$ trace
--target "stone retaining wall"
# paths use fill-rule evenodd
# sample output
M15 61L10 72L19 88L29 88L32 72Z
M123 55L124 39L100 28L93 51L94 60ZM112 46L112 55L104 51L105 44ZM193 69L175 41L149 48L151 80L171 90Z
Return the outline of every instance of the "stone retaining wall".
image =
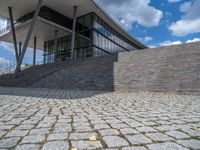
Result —
M193 43L191 44L187 44L142 50L122 53L96 58L92 58L85 60L80 60L73 62L52 64L33 67L22 72L20 78L16 79L13 79L13 75L9 75L0 77L0 86L9 86L43 88L50 88L73 89L96 90L110 91L117 90L137 90L160 91L167 91L200 92L200 43Z

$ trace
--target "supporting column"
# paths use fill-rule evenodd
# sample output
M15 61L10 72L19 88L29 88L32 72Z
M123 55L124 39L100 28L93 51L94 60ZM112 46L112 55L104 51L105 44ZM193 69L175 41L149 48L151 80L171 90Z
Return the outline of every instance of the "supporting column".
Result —
M36 46L37 42L36 44L37 40L37 39L38 38L34 37L34 44L33 57L33 66L35 66L36 62Z
M74 6L73 18L73 22L72 33L72 37L71 50L71 59L73 62L74 58L74 52L75 42L75 38L76 24L76 20L77 6Z
M35 22L36 23L39 12L42 5L43 0L38 0L38 3L35 10L34 16L31 23L30 27L28 31L27 36L25 40L24 47L23 45L22 53L19 58L19 62L18 60L15 72L15 76L17 77L17 75L20 69L20 67L22 63L26 50L32 34L33 30L35 26Z
M54 43L54 64L56 62L57 58L58 48L58 44L57 40L58 36L58 30L55 30Z
M14 46L16 59L16 62L18 62L19 56L18 54L17 43L16 37L14 24L13 17L12 8L10 7L8 7L9 11L10 21L12 33Z
M19 42L19 58L21 54L22 45L22 42Z

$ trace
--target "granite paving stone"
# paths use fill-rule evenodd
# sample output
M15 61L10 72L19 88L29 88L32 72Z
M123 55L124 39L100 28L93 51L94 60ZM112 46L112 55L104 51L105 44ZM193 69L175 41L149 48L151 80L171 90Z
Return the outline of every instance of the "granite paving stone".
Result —
M118 131L115 129L101 129L103 130L99 130L99 133L103 136L115 135L119 135L119 131Z
M80 149L89 149L114 150L119 149L124 150L169 149L182 150L200 149L200 96L171 93L137 92L111 92L70 90L46 89L16 88L6 88L0 87L0 149L15 149L19 150L32 149L69 149L73 148Z
M128 134L136 134L140 133L136 130L132 128L122 128L124 129L120 129L120 132L125 135Z
M73 148L82 149L99 149L103 147L100 141L86 141L80 140L78 141L74 141L70 142L72 143L72 145Z
M40 145L38 144L25 144L21 145L18 145L16 148L16 150L39 150L40 149Z
M182 132L178 131L169 131L171 132L166 132L166 134L175 138L178 139L190 138L190 136Z
M45 136L43 135L28 135L30 136L25 136L23 140L22 139L21 144L28 143L40 143L44 141L45 140Z
M166 142L164 143L159 143L147 145L147 147L151 150L189 150L189 149L184 147L172 142Z
M192 140L179 140L176 142L186 147L188 147L192 149L199 150L200 148L200 140L190 139Z
M147 133L146 136L147 136L153 140L154 141L161 142L173 140L173 138L169 137L169 136L162 133Z
M132 146L130 147L125 147L121 149L123 150L146 150L148 149L142 146Z
M136 134L138 135L130 135L126 136L127 138L131 143L131 144L136 145L138 145L145 144L153 142L148 138L141 134Z
M42 149L43 150L65 150L69 149L69 145L68 142L64 141L53 141L45 143Z
M98 134L94 132L84 132L82 133L71 133L70 136L70 140L79 140L88 139L92 136L96 136Z
M52 133L54 134L49 134L48 139L47 137L47 141L56 140L64 140L68 139L68 133Z
M105 136L103 139L109 148L118 147L124 146L128 146L129 144L126 140L118 136Z
M0 148L11 148L15 146L16 146L20 139L21 138L14 137L10 137L12 138L0 139Z
M29 131L30 130L14 130L6 134L6 137L17 137L20 136L18 137L22 136L22 137L26 135Z

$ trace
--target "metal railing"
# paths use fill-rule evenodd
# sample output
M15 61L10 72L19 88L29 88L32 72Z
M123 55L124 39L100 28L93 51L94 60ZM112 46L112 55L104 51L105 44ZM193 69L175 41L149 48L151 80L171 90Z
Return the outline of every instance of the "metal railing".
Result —
M11 25L10 25L5 28L1 30L0 31L0 36L2 36L10 32L11 30ZM20 27L23 23L24 22L15 22L14 24L15 28L16 28ZM30 19L31 19L31 18L30 17ZM27 19L27 21L28 21L28 20Z
M23 16L16 20L15 20L14 24L15 28L19 27L29 20L33 18L34 12L31 12ZM11 25L8 26L4 28L5 29L0 30L0 36L2 36L10 32L11 30Z
M15 70L16 65L10 65L12 66L5 67L0 69L0 75L11 73Z

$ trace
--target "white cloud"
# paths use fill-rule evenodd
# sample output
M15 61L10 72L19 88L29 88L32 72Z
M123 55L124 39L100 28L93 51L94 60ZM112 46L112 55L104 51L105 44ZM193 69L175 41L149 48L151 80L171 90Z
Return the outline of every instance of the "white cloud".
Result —
M137 38L142 42L148 42L153 40L153 38L149 36L145 36L144 38Z
M0 47L1 47L12 52L14 54L15 54L14 47L12 43L5 42L1 42L0 40Z
M192 4L191 0L190 2L186 2L181 5L180 7L180 11L184 13L188 13L186 12L190 11Z
M200 0L194 0L190 2L187 2L183 3L180 7L180 11L184 13L185 13L182 17L181 19L176 22L171 24L168 29L172 31L173 35L178 36L183 36L194 33L199 33L200 31Z
M187 35L191 33L196 33L200 32L200 17L199 19L191 20L180 20L175 23L174 23L169 27L169 31L170 29L173 33L173 35L179 36L183 36Z
M148 47L153 48L159 47L156 45L148 45Z
M180 40L174 41L167 40L157 45L150 45L149 47L153 48L159 46L164 46L177 45L187 43L200 42L200 38L192 38L194 39L190 39L184 42L178 41Z
M186 43L188 43L199 42L200 40L200 38L194 38L191 40L187 40Z
M6 59L5 58L0 56L0 68L3 68L9 65L10 63L10 61Z
M178 45L183 43L180 41L172 41L168 40L166 41L165 41L159 44L161 46L165 46L174 45Z
M144 42L148 42L153 40L153 38L148 36L147 35L144 39Z
M120 23L127 29L131 29L134 22L138 22L137 23L146 27L151 27L159 25L161 19L163 15L163 12L151 6L150 5L150 0L125 0L127 1L121 0L98 0L101 1L103 6L105 7L109 14L110 14L114 17L119 19L117 20L120 20Z
M169 3L175 3L181 1L179 0L168 0Z

